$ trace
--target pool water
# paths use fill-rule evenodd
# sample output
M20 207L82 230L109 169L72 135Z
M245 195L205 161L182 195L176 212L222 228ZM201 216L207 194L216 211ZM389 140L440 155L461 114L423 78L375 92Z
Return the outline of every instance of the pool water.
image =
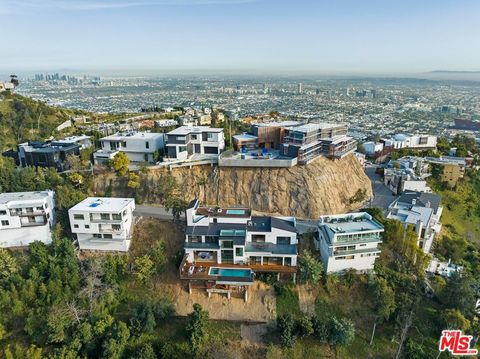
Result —
M234 277L243 277L250 278L251 274L251 270L249 269L243 269L225 268L211 267L209 271L209 275L215 276Z
M226 214L235 215L243 215L245 214L245 210L241 209L227 209L226 212Z

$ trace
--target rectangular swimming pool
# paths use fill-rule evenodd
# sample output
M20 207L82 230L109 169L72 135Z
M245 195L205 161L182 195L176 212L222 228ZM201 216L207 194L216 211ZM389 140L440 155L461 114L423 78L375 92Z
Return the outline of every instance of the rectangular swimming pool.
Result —
M233 215L245 215L245 210L241 209L227 209L226 212L226 214Z
M252 271L249 269L231 268L227 268L211 267L209 270L209 275L213 276L232 277L237 277L250 278L251 276Z

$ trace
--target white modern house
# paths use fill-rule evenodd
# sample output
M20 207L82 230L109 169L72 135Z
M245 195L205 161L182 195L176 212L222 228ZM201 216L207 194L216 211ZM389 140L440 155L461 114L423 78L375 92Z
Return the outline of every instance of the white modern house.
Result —
M249 208L235 208L201 207L198 200L193 200L186 211L187 225L185 242L184 246L187 262L194 263L209 262L213 265L227 264L233 267L237 265L250 267L255 271L271 271L276 272L281 271L282 267L291 268L297 265L298 240L297 240L296 221L294 217L280 217L252 216Z
M435 149L437 144L437 138L438 137L424 134L407 135L403 134L396 134L391 138L383 140L385 147L389 147L395 149L400 149L405 148L421 150L428 149Z
M109 155L116 151L124 152L127 155L131 162L142 162L155 163L155 152L164 148L165 140L164 142L165 135L162 133L138 132L131 131L129 132L120 132L100 139L101 147L102 147L98 155L94 155L94 158L101 158L98 156L107 154Z
M167 133L166 155L171 159L186 160L195 154L202 155L213 155L218 156L225 148L225 142L223 128L215 128L204 126L183 126Z
M384 147L383 143L378 142L368 141L369 142L364 142L362 145L364 149L365 154L370 155L374 155L374 154L382 151Z
M354 213L324 216L320 217L319 224L319 229L315 241L315 246L320 252L322 261L327 272L338 272L350 269L361 271L365 271L372 270L376 259L381 253L379 246L382 242L383 225L374 219L367 213L361 212L359 213Z
M37 192L26 192L4 193L0 194L0 247L17 247L26 246L35 241L40 241L46 244L52 243L51 231L55 223L54 196L54 191L39 191Z
M443 209L440 205L441 197L435 194L420 192L405 192L389 206L387 218L399 220L406 227L412 226L418 238L418 243L425 253L429 253L435 237L440 232L441 228L440 219Z
M110 198L90 197L75 205L69 211L69 219L72 233L75 234L80 250L111 251L127 252L129 250L133 228L133 212L135 208L135 202L133 198Z

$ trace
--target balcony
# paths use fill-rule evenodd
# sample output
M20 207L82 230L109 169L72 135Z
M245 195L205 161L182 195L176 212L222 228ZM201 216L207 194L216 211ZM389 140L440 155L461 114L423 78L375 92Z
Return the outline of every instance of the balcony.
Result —
M366 253L374 253L382 251L377 247L373 247L375 248L369 248L350 250L338 250L330 251L330 255L337 256L350 255ZM332 253L333 251L333 255Z
M10 209L10 215L13 216L27 217L28 216L41 216L45 214L45 211L43 210L38 210L30 212L22 211L17 211Z
M211 243L193 242L185 242L184 244L184 248L189 249L212 249L216 250L220 249L220 247L218 243Z
M121 218L120 220L108 219L94 218L91 217L90 220L91 223L103 223L116 224L120 224L123 222Z
M117 230L118 229L104 228L100 228L99 231L101 233L119 234L123 233L123 229L121 228Z
M340 236L338 234L334 243L335 244L339 244L339 243L343 244L356 243L367 243L382 242L382 237L373 235L371 236L356 237L352 238L347 238L347 236Z
M21 223L21 227L26 227L43 226L45 225L49 222L45 221L43 222L35 222Z
M292 255L297 255L297 245L286 245L270 243L248 243L245 248L246 253L256 252L277 254Z

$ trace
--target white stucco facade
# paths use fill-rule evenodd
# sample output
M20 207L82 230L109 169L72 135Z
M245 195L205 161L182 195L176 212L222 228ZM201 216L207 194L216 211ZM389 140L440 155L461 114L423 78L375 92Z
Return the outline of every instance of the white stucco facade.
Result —
M376 258L379 256L381 251L379 245L382 241L383 226L372 218L368 213L352 213L348 214L325 216L321 217L319 223L319 230L315 240L315 246L320 252L321 258L327 272L340 272L345 270L352 269L359 271L368 271L373 269Z
M131 162L142 162L155 163L155 151L163 150L165 142L164 140L165 136L163 133L137 132L125 132L123 133L119 133L102 138L100 141L103 152L108 151L119 151L123 152L127 155Z
M129 250L133 228L133 212L135 208L135 202L133 198L112 198L90 197L76 205L69 210L69 219L72 233L77 237L79 248L83 250L113 251L126 252Z
M40 191L38 192L26 192L6 193L0 194L0 247L6 248L27 246L35 241L40 241L46 244L52 243L51 231L55 223L54 198L54 191Z

